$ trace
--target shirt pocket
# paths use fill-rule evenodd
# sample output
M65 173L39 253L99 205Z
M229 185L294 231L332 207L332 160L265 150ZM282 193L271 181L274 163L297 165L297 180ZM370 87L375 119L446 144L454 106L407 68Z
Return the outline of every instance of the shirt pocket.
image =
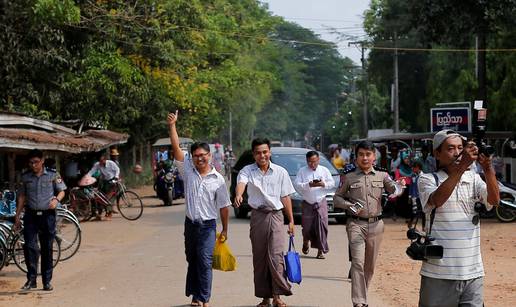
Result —
M363 198L364 192L363 194L364 188L364 187L363 183L359 182L353 182L355 183L351 183L349 187L349 195L352 200L358 200Z
M53 181L51 180L44 180L42 183L42 187L45 188L45 189L53 186Z
M281 187L280 184L275 183L271 182L267 182L265 185L265 193L270 196L275 197L280 197L280 192Z
M384 186L382 181L372 181L371 184L371 191L369 195L377 200L381 199L381 197L383 190Z

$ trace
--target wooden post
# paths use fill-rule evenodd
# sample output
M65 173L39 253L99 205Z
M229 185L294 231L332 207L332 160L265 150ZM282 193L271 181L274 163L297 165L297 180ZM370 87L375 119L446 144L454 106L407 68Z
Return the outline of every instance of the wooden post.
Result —
M131 149L132 153L132 157L133 161L131 162L133 162L131 166L131 168L135 166L136 164L136 145L133 145Z
M9 189L14 191L15 189L16 180L15 167L16 154L11 152L12 153L8 153L7 159L8 157L8 173Z
M143 165L144 159L144 145L143 143L139 145L139 164L142 165Z

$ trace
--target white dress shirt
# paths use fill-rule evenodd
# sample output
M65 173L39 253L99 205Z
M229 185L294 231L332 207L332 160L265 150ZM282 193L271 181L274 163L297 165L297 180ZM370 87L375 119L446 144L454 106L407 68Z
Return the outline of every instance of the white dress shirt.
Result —
M302 167L298 172L295 180L294 185L299 194L301 194L304 200L309 203L312 204L321 202L326 196L327 192L335 186L335 182L329 170L325 166L318 165L315 171L307 166ZM308 183L315 179L319 179L326 185L323 187L310 187Z
M222 175L213 168L206 176L202 177L193 164L190 154L185 154L183 162L175 160L175 164L178 168L181 175L184 181L184 185L186 205L186 215L191 221L200 220L206 221L207 220L217 219L219 210L232 204L231 203L225 180Z
M265 174L260 169L256 163L244 167L238 174L237 182L247 184L248 203L252 208L257 209L264 206L271 208L278 211L284 207L281 202L281 198L289 195L295 192L295 190L290 179L288 172L282 167L271 162L269 162L269 168Z
M116 163L114 161L110 160L106 160L106 162L105 166L99 164L101 163L97 162L96 162L92 168L88 173L88 175L92 176L96 171L100 171L101 175L102 175L102 179L106 180L110 180L116 177L116 178L120 178L120 169Z

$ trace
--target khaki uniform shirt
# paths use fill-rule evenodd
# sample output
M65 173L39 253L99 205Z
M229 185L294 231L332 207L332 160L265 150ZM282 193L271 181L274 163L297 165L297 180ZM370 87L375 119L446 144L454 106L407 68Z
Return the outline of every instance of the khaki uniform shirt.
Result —
M376 170L373 168L369 171L365 172L357 167L354 171L347 174L342 185L335 194L334 199L335 207L347 209L358 201L365 207L359 212L358 216L366 218L379 216L382 213L381 198L384 187L387 192L397 195L401 195L403 188L391 178L387 172Z

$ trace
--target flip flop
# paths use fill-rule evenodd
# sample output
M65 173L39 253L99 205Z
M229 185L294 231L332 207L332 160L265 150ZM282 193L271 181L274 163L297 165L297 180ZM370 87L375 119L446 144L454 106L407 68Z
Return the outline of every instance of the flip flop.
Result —
M302 249L302 253L306 255L309 253L309 246L307 245L303 245Z
M268 301L263 301L259 303L256 307L268 307L270 306L270 302Z
M281 301L275 301L277 302L273 302L273 307L287 307L287 304L285 302Z

